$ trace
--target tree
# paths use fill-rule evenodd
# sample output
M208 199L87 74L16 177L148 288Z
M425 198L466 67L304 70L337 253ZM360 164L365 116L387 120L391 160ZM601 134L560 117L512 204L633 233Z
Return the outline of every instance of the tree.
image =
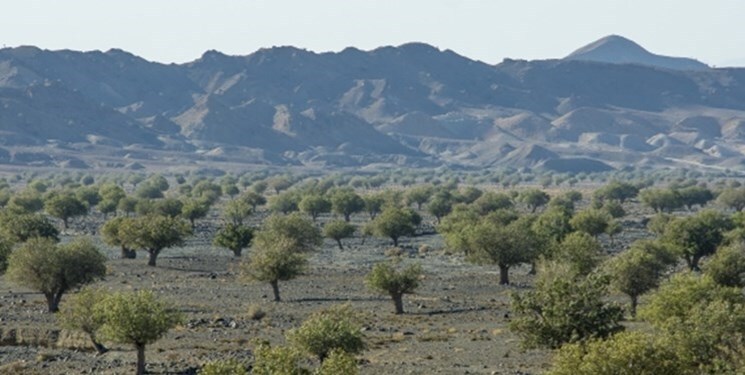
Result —
M213 245L226 248L232 251L235 257L241 257L243 249L249 246L253 238L254 232L253 228L241 225L239 224L229 223L218 230L213 240Z
M307 259L304 253L297 252L295 241L281 236L270 242L263 241L254 245L254 250L247 261L242 262L240 268L242 277L245 279L266 282L270 284L272 288L275 302L281 302L279 286L279 281L285 281L293 279L303 273L307 263Z
M198 375L249 375L246 369L246 365L235 359L229 359L227 360L218 360L209 362L203 365L201 369L199 370Z
M444 217L440 224L437 226L437 230L441 235L445 241L446 245L453 250L467 252L467 248L466 237L463 232L467 229L477 224L481 218L477 211L471 206L462 204L457 204L453 209L451 213Z
M640 192L639 197L643 204L651 208L657 213L664 212L670 212L683 206L682 201L678 192L672 189L652 189L648 188Z
M612 181L594 192L593 196L603 201L616 201L622 204L629 199L635 198L638 194L639 190L635 185L628 183L616 181Z
M102 198L98 191L98 189L92 186L88 186L79 188L74 191L74 196L80 201L86 204L89 209L98 205Z
M567 234L571 233L572 229L570 223L571 213L567 212L564 207L554 206L547 209L539 215L538 215L532 225L532 230L537 234L542 237L555 242L561 242Z
M205 217L209 211L210 206L208 202L203 200L197 199L188 199L183 202L181 209L181 216L186 219L190 222L192 228L196 227L195 226L195 221Z
M602 254L602 246L594 237L584 232L573 232L568 235L557 245L551 257L570 264L573 274L585 276L592 272L600 262Z
M0 275L4 274L7 268L8 264L8 259L12 251L13 245L11 242L0 236Z
M475 225L467 228L461 232L462 237L461 241L465 247L467 260L479 264L491 264L499 266L500 276L500 285L509 285L509 269L518 264L530 262L536 257L542 245L535 234L530 229L531 224L530 219L526 217L506 223L497 221L488 217L481 220Z
M102 315L94 313L94 306L105 298L105 290L86 287L81 290L72 296L68 302L61 309L58 318L62 326L67 329L78 330L83 332L88 335L96 351L100 354L106 353L109 350L102 344L97 336L98 331L104 322Z
M537 208L542 206L549 202L550 196L543 191L538 189L528 189L521 192L518 197L519 201L527 205L531 210L531 212L535 212Z
M296 191L288 191L276 195L271 197L269 201L269 209L274 212L277 213L287 214L298 210L298 206L300 198Z
M430 185L420 185L407 190L405 197L406 201L409 205L413 204L417 204L417 209L420 210L422 205L429 200L433 193L433 187Z
M365 346L358 314L347 305L337 305L313 313L303 322L301 326L288 332L288 341L301 350L314 355L323 363L330 353L335 350L340 350L346 353L353 354L361 352Z
M717 198L717 203L722 206L732 209L736 211L742 211L745 206L745 188L729 188L721 192Z
M28 189L20 193L13 195L8 202L6 207L10 211L17 214L28 214L38 212L44 207L44 203L39 192L32 190L28 190Z
M136 211L136 206L139 200L133 197L122 197L117 205L117 210L124 212L126 216L128 216Z
M511 209L513 205L512 199L507 195L503 193L486 192L474 201L473 204L481 215L485 215L498 210L507 209Z
M266 247L279 240L283 239L290 243L291 250L295 252L310 252L316 250L318 246L322 246L323 240L320 230L309 220L298 213L294 213L289 215L272 215L265 220L260 230L256 232L255 237L254 244L262 247Z
M629 249L617 255L609 261L607 267L611 282L613 288L627 295L630 299L631 306L630 310L631 316L635 317L640 296L657 287L662 274L674 263L674 259L667 249L655 241L641 240L633 243Z
M53 195L44 204L45 209L49 214L62 220L65 229L68 229L68 222L70 218L87 214L88 210L88 206L72 194L70 193L61 192Z
M324 225L323 231L324 237L335 240L340 250L343 250L341 239L352 237L357 228L353 225L341 220L334 220Z
M680 197L682 203L689 211L692 210L693 206L697 205L701 207L705 206L706 204L714 199L714 195L711 190L707 188L699 186L692 186L684 188L678 190L678 194Z
M251 215L253 211L252 206L245 201L240 199L235 199L237 200L232 200L226 203L225 204L222 211L222 216L225 221L234 225L242 225L244 221Z
M166 198L162 199L156 200L151 203L151 210L140 214L144 215L153 214L167 216L173 218L175 218L182 215L183 204L180 200L173 198Z
M650 297L648 302L640 311L639 315L650 323L653 328L664 335L667 343L677 353L680 362L695 373L739 373L736 367L743 368L742 355L745 345L743 338L745 323L745 298L739 288L727 287L718 284L708 276L688 272L675 275L661 285L657 292Z
M0 230L5 238L15 243L25 242L31 238L40 237L49 238L58 241L59 232L49 221L46 217L40 214L16 214L5 212L0 215Z
M104 276L106 272L105 262L106 258L89 240L81 238L64 245L57 245L54 240L47 238L32 238L11 254L8 260L7 278L17 284L41 292L46 298L49 312L57 312L62 296L71 289L90 283Z
M358 375L359 371L356 358L350 354L338 349L333 349L328 355L317 371L317 375L335 375L339 374L350 375Z
M126 241L123 237L122 233L120 233L120 229L124 223L125 223L134 219L122 217L116 217L105 222L100 231L105 243L111 246L119 247L121 251L120 255L122 259L132 259L136 258L136 252L128 247Z
M158 340L171 329L182 322L182 315L171 305L158 299L152 291L146 290L141 290L136 292L121 292L110 295L94 306L95 314L100 315L104 322L100 330L102 336L114 342L133 345L137 352L136 375L145 374L145 352L146 346Z
M331 212L331 202L323 196L319 194L311 194L303 197L300 201L298 206L301 211L306 213L310 215L315 222L318 216L323 213Z
M365 278L365 282L368 287L376 291L389 294L394 304L396 314L403 314L404 311L402 298L404 294L411 294L418 288L422 270L420 265L411 265L401 271L397 270L391 265L387 263L378 263L372 269Z
M716 252L703 266L704 273L710 276L716 282L721 285L740 288L745 287L745 243L738 242L727 246L719 248Z
M701 211L695 215L683 218L672 220L667 226L662 236L662 240L676 253L684 259L691 270L699 270L698 266L700 259L706 256L714 254L717 248L724 241L724 232L732 228L732 221L727 217L718 212L709 210Z
M602 210L592 209L587 209L577 213L570 221L570 225L576 230L584 232L596 238L600 234L604 233L609 224L612 220L612 217L606 212Z
M289 188L293 185L293 181L289 177L285 176L279 176L271 178L267 181L267 185L274 190L276 194L279 194L280 192Z
M573 278L568 269L543 271L552 275L547 277L539 277L534 290L519 294L515 292L512 296L512 307L516 316L510 324L510 328L522 338L522 345L527 348L543 347L557 348L566 343L578 342L598 338L605 338L624 329L619 323L623 314L619 306L606 301L608 278L597 274L592 274L585 278Z
M388 206L372 222L374 233L379 236L391 238L395 246L398 246L398 241L401 236L414 236L416 228L421 222L421 217L411 209Z
M427 204L427 210L435 217L438 224L440 223L442 217L446 216L450 212L452 208L452 204L451 199L447 194L442 193L438 193L431 198Z
M237 198L242 201L243 201L251 206L252 210L255 212L258 206L261 205L266 204L266 198L262 195L254 191L247 191Z
M568 344L561 347L554 358L552 366L546 375L595 375L599 374L620 375L674 375L693 374L686 369L680 361L674 349L658 338L649 333L634 331L636 332L621 332L605 340L596 339L583 343Z
M385 197L381 194L372 194L363 197L364 205L364 209L369 215L371 220L374 220L376 216L380 213L385 202Z
M352 214L361 211L365 208L365 202L353 189L337 189L331 193L330 198L333 212L344 216L345 221L349 222Z
M163 249L182 245L186 236L191 235L191 229L189 225L181 219L158 215L147 215L123 222L119 229L121 237L126 247L133 249L140 249L146 251L149 255L148 266L156 266L156 259Z

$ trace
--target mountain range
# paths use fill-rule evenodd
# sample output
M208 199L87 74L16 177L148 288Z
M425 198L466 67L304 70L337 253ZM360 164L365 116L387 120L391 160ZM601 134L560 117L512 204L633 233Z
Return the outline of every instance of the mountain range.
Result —
M180 166L237 168L247 165L288 165L327 168L348 167L384 168L392 166L474 168L544 168L561 172L590 172L629 167L687 166L695 168L742 169L745 162L745 68L714 69L692 59L657 56L621 36L609 36L588 45L561 59L531 61L508 59L494 66L418 42L366 51L350 48L337 53L316 53L292 47L272 47L244 56L231 56L208 50L197 60L183 64L160 64L120 50L82 52L66 50L50 51L28 46L0 49L0 164L11 165L105 169Z

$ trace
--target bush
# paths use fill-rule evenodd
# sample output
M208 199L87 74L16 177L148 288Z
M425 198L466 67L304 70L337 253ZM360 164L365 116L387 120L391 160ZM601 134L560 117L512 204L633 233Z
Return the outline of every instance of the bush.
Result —
M238 361L233 359L227 360L219 360L206 363L198 373L200 375L247 375L246 365Z
M361 352L365 347L358 315L347 305L338 305L312 314L299 328L291 330L288 334L288 339L294 346L303 351L316 356L322 363L334 349L353 354Z

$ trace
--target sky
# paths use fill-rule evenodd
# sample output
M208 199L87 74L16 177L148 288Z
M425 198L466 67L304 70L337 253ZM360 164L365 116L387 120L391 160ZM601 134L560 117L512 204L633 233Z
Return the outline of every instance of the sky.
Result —
M206 50L217 50L230 55L246 55L261 48L290 45L318 52L337 51L352 46L365 50L411 42L423 42L492 64L498 63L505 58L536 59L559 58L588 43L610 34L622 35L659 54L694 58L714 66L745 66L745 32L742 28L745 6L744 0L401 0L64 0L4 0L0 9L0 46L34 45L44 49L103 50L119 48L153 61L181 63L198 59Z

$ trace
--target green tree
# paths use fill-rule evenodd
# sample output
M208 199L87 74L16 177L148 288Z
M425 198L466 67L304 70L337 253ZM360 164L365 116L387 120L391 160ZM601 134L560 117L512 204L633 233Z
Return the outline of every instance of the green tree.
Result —
M703 266L704 273L710 276L716 282L721 285L733 287L745 287L745 243L738 242L733 244L719 248L716 252Z
M338 349L333 349L328 355L317 371L317 375L337 375L341 374L346 375L358 375L359 371L356 358L350 354Z
M254 230L250 227L238 224L229 223L218 230L213 240L213 245L226 248L232 251L235 257L241 257L243 249L249 247L254 235Z
M555 242L561 242L565 236L572 232L572 229L570 224L571 214L562 207L553 206L541 213L532 224L532 230L537 234L542 237Z
M60 193L52 195L51 198L46 201L44 205L45 209L49 214L62 220L64 225L64 228L67 229L69 219L76 216L82 216L88 213L88 206L72 194L64 192L60 192Z
M634 198L639 194L639 190L635 185L628 183L617 181L612 181L594 192L593 197L597 198L603 201L616 201L620 203L624 203L627 200Z
M537 208L542 206L549 202L550 196L543 191L538 189L527 189L519 193L518 200L528 206L531 210L531 212L535 212Z
M422 272L421 266L417 264L413 264L402 270L398 270L388 263L378 263L372 269L365 278L365 282L368 287L380 293L387 293L391 298L394 304L396 314L404 314L403 299L403 294L411 294L418 288Z
M607 265L608 273L611 279L611 287L627 295L630 299L631 306L630 311L632 317L636 316L639 297L658 286L661 276L674 262L674 258L665 247L654 241L642 240L633 243L629 249L619 254L610 260Z
M103 318L100 314L96 314L94 310L94 306L105 298L106 294L104 290L87 287L82 289L77 293L71 296L70 300L61 308L60 312L57 316L63 328L81 331L88 335L96 351L100 354L106 353L109 350L102 344L97 336L97 332L104 323Z
M719 194L717 198L717 203L722 206L732 209L736 211L742 211L745 206L745 188L730 188L726 189Z
M331 211L331 202L327 198L322 195L318 194L309 194L311 195L306 195L300 200L299 205L299 209L303 212L308 214L312 217L313 221L316 221L318 216L323 213L327 213Z
M32 238L39 237L49 238L58 241L59 232L49 221L46 217L40 214L15 214L7 211L0 214L0 230L5 238L15 243L24 242Z
M253 210L251 205L245 201L240 199L228 201L224 206L221 215L225 221L234 225L242 225L247 218L252 214Z
M701 207L705 206L706 204L714 199L714 195L711 190L705 187L697 186L691 186L684 188L678 190L678 191L682 204L690 211L693 207L697 205Z
M451 212L452 208L452 204L451 199L447 194L441 193L437 193L428 201L427 206L427 211L435 217L438 224L439 224L442 218Z
M590 274L601 261L602 253L602 246L594 237L584 232L573 232L566 236L560 243L556 245L552 255L554 259L558 259L570 265L572 270L573 274L584 276Z
M542 271L553 275L537 279L534 290L512 295L512 307L516 316L510 324L510 328L522 338L522 345L527 348L543 347L558 348L564 344L598 338L604 338L624 329L619 323L622 319L623 311L619 306L606 301L608 278L597 274L592 274L585 278L572 278L568 268L558 271Z
M255 212L258 206L266 204L266 198L262 195L254 191L247 191L240 195L238 199L245 202L251 206L253 212Z
M246 369L246 365L235 359L229 359L227 360L218 360L209 362L203 365L201 369L199 370L198 375L249 375Z
M364 340L361 329L360 319L356 312L347 305L337 305L313 313L303 322L301 326L288 332L287 339L297 348L315 356L323 363L332 351L339 350L351 354L360 353L365 347Z
M183 321L182 315L171 305L158 299L152 291L146 290L141 290L136 292L121 292L110 295L94 306L95 314L100 315L104 322L100 330L102 336L114 342L133 345L137 353L136 374L140 375L145 373L145 354L146 346L158 340L170 330Z
M191 229L189 225L181 219L158 215L147 215L123 222L119 229L121 237L126 246L131 249L140 249L145 251L149 254L148 266L156 266L157 257L164 249L176 246L181 246L187 236L191 234Z
M106 244L120 248L120 257L123 259L132 259L136 258L136 252L128 247L126 240L120 232L120 229L124 223L134 220L133 218L117 217L105 222L100 231L104 241Z
M677 375L694 374L689 369L685 369L674 350L662 340L649 333L641 332L621 332L605 340L591 340L585 343L568 344L561 347L554 358L551 368L546 375L595 375L599 374L614 375Z
M666 212L670 212L683 206L683 203L678 192L672 189L667 188L661 189L655 189L647 188L649 189L642 190L639 195L640 201L645 205L651 208L657 213Z
M281 236L270 242L262 242L255 244L254 249L247 261L242 262L240 268L241 275L244 279L264 282L268 282L272 288L275 302L281 301L279 285L279 281L285 281L293 279L302 274L305 269L307 262L306 255L297 251L295 241Z
M543 245L532 231L530 218L525 217L506 223L497 221L488 217L481 220L476 224L461 231L462 238L460 242L465 246L467 260L479 264L492 264L499 266L500 276L500 285L509 285L509 269L516 265L533 261Z
M355 226L346 222L342 220L334 220L324 225L323 232L324 237L335 240L340 250L343 250L343 246L341 240L352 236L356 230Z
M353 189L337 189L331 193L330 198L332 206L332 211L337 214L343 215L345 221L349 222L352 214L362 211L365 207L365 202Z
M28 189L12 196L6 206L9 211L18 214L29 214L37 212L44 208L44 202L41 197L41 194L34 190L28 190Z
M364 211L369 215L371 220L374 220L376 216L380 213L385 202L385 197L381 194L371 194L363 197L364 205Z
M473 205L482 216L498 210L509 209L513 207L512 199L507 195L503 193L486 192L474 201Z
M724 241L724 233L732 228L732 222L729 218L718 212L709 210L704 210L692 216L676 219L669 222L662 236L662 240L676 253L684 259L691 270L698 270L701 258L714 254L717 248Z
M600 234L604 233L612 219L612 217L605 211L594 209L586 209L576 214L570 221L570 225L577 230L587 233L596 238Z
M89 240L81 238L64 245L57 245L54 240L47 238L33 238L28 241L10 255L8 262L7 276L9 280L17 284L40 292L45 296L49 312L57 312L62 296L70 290L82 285L90 283L104 276L106 272L106 259Z
M300 198L296 191L287 191L271 197L269 201L269 209L274 212L277 213L287 214L298 210L298 206Z
M126 216L130 216L130 214L136 212L136 206L139 200L133 197L124 197L119 200L117 206L117 210L125 213Z
M203 218L209 213L210 205L208 201L197 199L188 199L183 202L181 209L181 216L190 222L192 228L195 228L195 220Z
M421 210L422 205L428 201L432 195L434 188L430 185L420 185L412 188L407 191L405 195L406 202L410 205L412 204L416 204L418 210Z
M379 236L391 238L395 246L398 246L399 238L403 236L414 236L417 227L421 222L421 218L413 209L388 206L373 220L372 224L374 233Z
M283 239L290 243L293 252L310 252L316 250L323 242L323 238L320 231L310 220L298 213L294 213L289 215L272 215L265 220L260 230L255 233L254 244L263 247L270 247L271 244L279 239Z

